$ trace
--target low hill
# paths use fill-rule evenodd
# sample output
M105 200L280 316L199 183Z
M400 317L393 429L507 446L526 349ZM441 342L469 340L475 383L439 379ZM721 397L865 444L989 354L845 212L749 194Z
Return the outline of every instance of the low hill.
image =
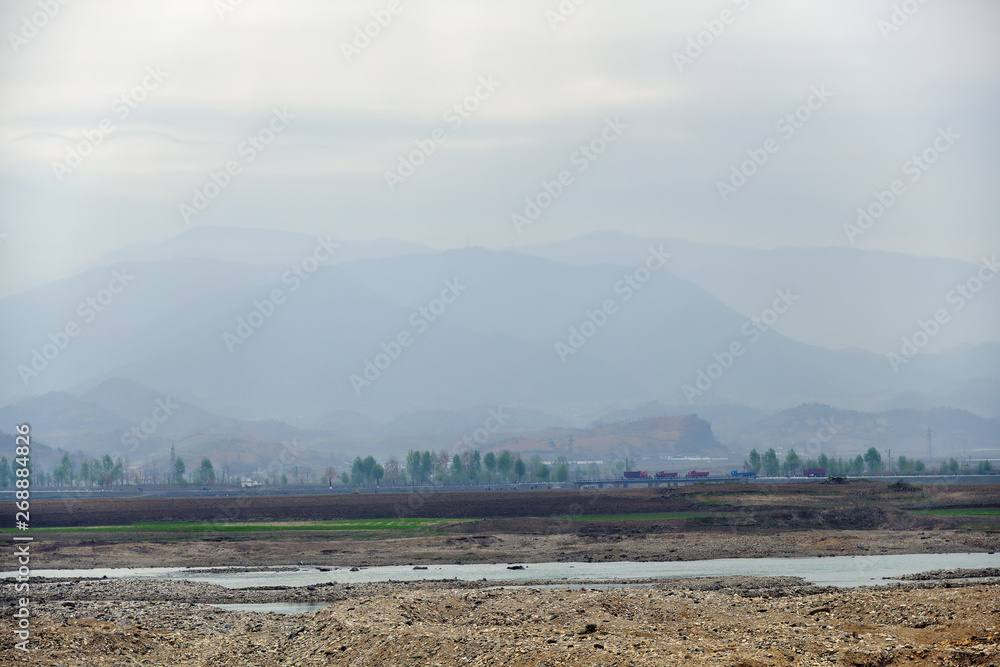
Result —
M824 404L812 403L779 412L748 428L732 445L738 451L771 447L785 451L794 446L800 454L815 455L822 451L830 455L853 456L873 446L884 453L891 449L894 458L900 455L928 460L927 429L931 428L933 459L953 457L991 458L1000 455L1000 420L984 418L963 410L948 408L894 410L874 413L837 409Z
M519 433L517 439L503 443L495 449L509 449L525 455L538 454L547 459L563 456L570 460L613 460L628 457L633 459L683 457L726 457L731 452L715 438L709 423L693 415L631 420L584 429L546 429Z

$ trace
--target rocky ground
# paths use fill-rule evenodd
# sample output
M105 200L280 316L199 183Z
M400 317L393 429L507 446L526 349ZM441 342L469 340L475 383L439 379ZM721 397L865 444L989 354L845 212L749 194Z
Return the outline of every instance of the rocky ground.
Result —
M923 573L902 584L851 589L820 588L796 579L731 578L648 582L626 587L547 588L544 581L506 588L495 583L454 581L229 589L206 583L142 580L31 580L31 653L19 653L13 632L0 632L0 663L73 667L97 665L169 665L290 667L313 665L514 665L722 665L730 667L785 665L964 665L1000 665L1000 555L997 568ZM31 543L33 569L112 567L230 567L237 571L302 564L323 568L471 563L666 561L740 557L782 557L978 552L1000 552L1000 531L992 515L962 517L921 514L922 510L997 507L996 489L919 489L857 483L841 489L817 485L776 489L746 485L731 488L618 491L595 495L503 494L514 501L500 518L456 522L467 498L433 494L419 511L442 519L432 530L373 534L340 531L170 534L144 532L56 530ZM374 512L368 499L276 499L240 508L240 519L275 520L268 512L303 512L298 520L354 517L344 512ZM224 610L211 604L325 602L321 611L288 615ZM150 511L201 512L211 521L219 507L200 499L177 507L169 503L136 509L147 521L202 520L200 516L148 516ZM92 507L85 503L63 510L75 523L50 522L56 527L107 523L119 502ZM569 523L570 501L585 503L587 513L621 512L624 518L600 522ZM692 518L629 519L644 512L693 512ZM2 586L5 606L16 598L12 585ZM487 505L497 499L482 493L478 501Z
M261 600L274 593L231 594L209 584L112 580L43 583L35 586L32 650L26 660L17 655L10 632L0 635L0 654L11 664L80 666L129 665L295 666L300 665L670 665L695 664L758 667L766 665L1000 665L1000 584L952 580L849 589L818 588L794 579L727 578L677 581L625 588L597 589L502 588L453 582L315 587L300 597L330 601L328 608L307 614L232 612L205 605L205 601ZM298 599L285 589L281 599Z

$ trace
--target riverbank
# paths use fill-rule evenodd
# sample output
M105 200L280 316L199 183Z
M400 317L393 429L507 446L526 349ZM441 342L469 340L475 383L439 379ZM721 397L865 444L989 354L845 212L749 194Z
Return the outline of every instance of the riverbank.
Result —
M659 582L649 586L609 589L506 589L474 583L438 582L317 587L309 595L326 597L331 606L317 612L287 615L225 610L201 604L205 601L261 601L253 592L246 596L207 584L100 580L36 584L30 663L70 667L98 665L194 665L275 667L289 665L668 665L697 664L754 667L769 665L990 665L998 662L1000 585L957 581L898 584L880 588L835 589L807 585L796 579L727 578ZM0 635L0 653L13 657L13 635ZM285 600L296 599L297 590L271 592Z
M303 564L334 567L455 563L668 561L720 558L900 554L1000 551L1000 485L956 486L921 486L858 480L849 484L724 484L657 488L522 492L509 491L412 494L370 494L298 497L254 497L172 500L85 499L68 502L49 500L33 504L33 565L39 568L261 566Z
M751 532L740 530L689 531L674 525L669 532L580 532L557 534L480 533L466 534L443 533L400 537L349 535L295 535L215 538L149 542L117 541L115 536L62 537L52 534L33 544L33 563L37 569L66 569L136 567L278 566L298 563L333 567L488 563L689 561L719 558L872 555L1000 551L1000 532L953 529L925 530L814 530Z
M839 589L811 585L797 578L723 577L647 581L645 586L599 588L592 582L572 588L548 588L554 581L484 582L431 581L348 584L343 582L233 589L205 582L123 579L31 580L31 649L26 665L188 665L284 667L312 665L687 665L692 663L744 667L780 665L1000 665L1000 583L976 578L994 571L989 561L970 566L979 570L925 574L903 584ZM968 553L989 554L1000 551L1000 499L993 488L923 488L872 483L817 485L734 485L680 489L615 490L576 494L460 494L423 497L270 500L238 506L201 500L176 506L151 503L125 508L111 501L78 504L48 515L31 548L33 570L144 567L229 567L241 577L266 566L312 566L316 571L387 566L426 567L491 563L525 564L529 569L509 573L537 579L532 563L596 563L613 575L615 563L739 558L859 556ZM326 610L290 615L223 610L210 604L289 603L328 603ZM14 634L0 634L0 655L17 659ZM395 507L412 507L413 516L398 518ZM14 593L8 585L3 593L9 605ZM947 561L928 568L964 566Z

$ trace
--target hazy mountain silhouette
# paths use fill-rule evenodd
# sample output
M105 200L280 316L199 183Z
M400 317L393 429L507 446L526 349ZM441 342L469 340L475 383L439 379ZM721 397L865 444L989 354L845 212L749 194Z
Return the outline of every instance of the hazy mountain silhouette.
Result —
M971 455L974 459L995 457L1000 451L1000 420L983 418L965 411L948 408L894 410L874 413L844 410L821 404L804 404L767 417L747 428L736 441L739 449L774 446L786 452L794 447L799 454L814 457L822 451L829 455L854 456L874 446L885 457L891 448L894 460L899 454L927 460L927 428L932 428L933 457Z
M767 250L695 243L667 238L639 238L608 230L560 242L520 248L522 253L579 266L609 263L625 266L638 266L650 244L662 244L673 253L669 268L677 276L695 283L736 311L748 316L757 314L769 304L772 291L789 287L801 297L794 310L774 324L776 329L793 340L835 349L857 347L880 353L898 350L901 336L914 334L918 321L930 319L936 310L958 307L946 298L955 285L975 276L978 265L955 260L843 248L784 248ZM926 351L941 351L949 347L1000 340L1000 284L986 283L928 346Z
M256 262L284 254L282 262L254 263L230 261L244 230L192 230L153 254L162 259L95 269L0 301L0 320L19 324L6 330L0 361L8 371L0 380L0 402L53 391L84 393L113 378L130 379L184 404L237 421L277 420L301 428L321 428L327 435L371 437L399 415L437 411L459 413L485 405L535 410L551 423L583 425L613 410L630 410L654 400L677 412L706 414L710 406L737 405L772 411L810 401L861 410L947 405L989 415L1000 376L1000 343L966 345L938 354L922 352L894 373L885 356L858 349L835 350L793 341L774 330L762 330L697 283L674 276L689 248L603 236L606 254L644 249L637 262L569 264L519 253L470 248L437 253L425 251L337 264L316 239L282 232L246 231L246 247ZM763 306L788 305L779 322L797 317L811 295L816 304L827 298L808 285L836 284L855 258L876 255L852 251L730 251L734 283L754 254L787 267L794 276L810 276L803 266L814 259L816 273L829 277L799 284L758 282ZM131 424L142 411L97 392L90 398ZM221 428L220 423L191 412L166 429L189 427L188 433ZM651 246L673 254L658 271L640 273ZM839 328L861 326L874 317L861 309ZM908 277L924 260L894 256ZM425 414L400 428L421 430ZM452 415L430 422L453 420L456 429L465 419ZM734 343L742 345L742 355L728 357ZM735 423L723 426L726 436L739 431ZM594 236L576 243L595 247ZM96 310L97 297L111 300ZM76 336L63 334L75 324Z

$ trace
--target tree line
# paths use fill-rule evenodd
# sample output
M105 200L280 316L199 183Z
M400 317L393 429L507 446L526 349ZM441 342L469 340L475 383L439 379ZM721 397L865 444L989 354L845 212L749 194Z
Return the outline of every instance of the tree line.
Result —
M560 457L550 464L542 461L541 456L534 455L526 461L518 454L508 450L483 454L477 450L467 450L457 454L444 449L439 451L411 449L402 461L392 456L381 465L371 455L363 459L359 456L354 459L350 471L343 472L339 478L342 483L361 487L378 486L445 484L455 485L506 482L564 482L570 480L570 466L565 457ZM334 477L328 467L325 477L332 484ZM576 474L586 474L578 467Z
M64 454L58 466L49 473L35 466L31 467L32 484L36 486L61 486L106 487L128 484L126 464L121 457L114 460L107 454L100 458L84 458L77 466L68 454ZM186 467L182 458L177 456L170 480L171 483L185 485L189 483L200 485L214 484L216 480L213 463L205 456L199 466L186 478ZM15 480L10 462L6 457L0 457L0 488L12 488Z
M751 450L743 465L746 470L769 477L782 475L795 476L800 474L806 469L825 469L828 476L856 476L866 474L874 475L887 473L886 465L879 451L875 447L871 447L863 455L859 454L852 458L833 458L821 452L816 459L803 460L792 448L787 452L783 462L779 460L774 448L769 448L762 456L755 448ZM994 468L989 460L979 461L975 470L969 465L962 466L954 457L943 461L938 469L930 470L923 461L900 455L894 467L890 466L892 474L907 475L976 473L977 474L991 474Z
M357 487L371 487L405 485L463 485L499 483L543 483L620 476L625 466L622 460L601 464L594 462L572 466L563 455L548 464L536 454L525 460L517 453L506 450L481 454L477 449L460 452L411 449L402 461L393 456L380 464L373 456L355 457L349 470L338 475L333 465L326 468L321 480L331 486L336 482ZM770 448L762 454L753 448L744 462L744 469L764 476L799 475L807 468L827 469L826 475L839 476L878 475L886 472L886 464L876 448L872 447L853 458L834 458L822 453L815 459L802 459L792 448L780 461L774 449ZM120 458L114 460L109 456L85 458L77 464L65 453L58 466L50 472L32 466L31 477L33 486L106 487L136 483L136 479L128 480L128 464ZM994 469L990 461L981 459L976 466L950 458L931 471L922 460L900 455L890 471L898 475L992 473ZM197 467L189 473L183 458L177 456L166 480L172 484L205 486L217 483L214 465L208 457L203 457ZM0 457L0 489L13 488L15 480L11 463L6 457ZM280 484L288 485L288 475L280 474ZM312 471L306 471L306 480L313 477ZM234 482L238 486L242 479L235 477Z

